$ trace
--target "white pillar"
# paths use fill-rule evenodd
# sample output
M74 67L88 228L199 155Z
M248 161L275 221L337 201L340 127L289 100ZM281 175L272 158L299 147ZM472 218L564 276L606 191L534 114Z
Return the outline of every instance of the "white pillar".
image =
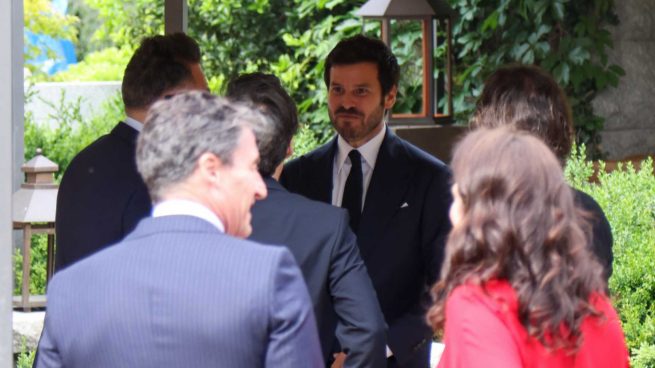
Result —
M20 181L19 173L14 172L15 162L22 162L23 122L23 0L18 0L0 1L0 368L8 368L13 367L12 336L12 294L13 290L12 269L12 208L11 199L14 185Z

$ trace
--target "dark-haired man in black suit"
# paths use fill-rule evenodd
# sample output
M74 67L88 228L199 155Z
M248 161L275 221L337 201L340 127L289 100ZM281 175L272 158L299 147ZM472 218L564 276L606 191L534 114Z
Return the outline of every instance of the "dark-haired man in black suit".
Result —
M376 290L388 327L388 367L428 368L431 331L426 325L424 314L429 303L428 290L438 277L443 257L445 239L450 229L448 214L451 198L449 187L450 173L445 164L398 137L386 126L385 121L396 100L399 72L397 60L386 45L378 40L359 35L339 42L327 57L324 76L328 92L328 113L338 136L330 142L306 155L289 162L282 172L281 183L292 192L348 209L351 216L351 226L357 235L360 251Z
M252 209L252 234L249 238L258 242L287 245L300 266L312 300L324 357L329 367L332 363L334 349L340 345L348 356L341 355L334 366L344 363L345 367L378 368L385 365L385 323L372 284L358 250L355 237L348 225L348 217L346 211L287 192L278 182L283 160L288 154L292 138L298 127L296 107L275 76L268 74L255 73L242 76L230 82L227 93L229 97L254 102L270 119L270 131L259 131L255 128L260 154L259 170L264 179L268 192L268 197L256 203Z
M185 34L178 33L145 38L127 65L122 84L122 96L127 117L124 121L117 124L110 133L101 137L83 150L72 160L62 178L57 201L56 224L57 247L56 258L56 271L60 270L81 259L109 245L117 242L134 229L137 223L151 212L151 201L146 188L136 169L135 158L135 144L149 108L156 101L184 90L207 90L207 84L200 65L200 51L196 42Z

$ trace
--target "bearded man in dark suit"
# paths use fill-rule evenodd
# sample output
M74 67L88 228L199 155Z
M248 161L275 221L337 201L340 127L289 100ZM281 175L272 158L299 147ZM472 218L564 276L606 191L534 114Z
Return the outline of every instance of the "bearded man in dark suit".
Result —
M243 75L229 83L227 95L236 99L250 101L269 117L271 134L255 130L260 154L259 172L263 177L269 194L267 198L257 202L253 207L253 232L250 239L260 242L286 245L299 263L312 300L325 361L331 366L335 347L340 346L347 354L345 367L378 368L385 364L385 323L372 284L358 250L355 237L348 225L348 215L344 210L288 192L278 182L283 161L290 152L291 140L298 127L296 106L274 75L254 73Z
M328 110L332 124L338 134L332 141L308 154L291 161L284 168L280 182L290 191L349 210L351 226L356 233L361 254L374 285L388 328L387 367L428 368L431 331L425 323L424 314L429 303L428 289L438 278L443 257L445 239L450 229L448 214L451 201L450 188L450 172L444 163L396 136L385 123L396 100L400 68L395 57L384 43L379 40L360 35L340 41L327 57L324 78L328 91Z

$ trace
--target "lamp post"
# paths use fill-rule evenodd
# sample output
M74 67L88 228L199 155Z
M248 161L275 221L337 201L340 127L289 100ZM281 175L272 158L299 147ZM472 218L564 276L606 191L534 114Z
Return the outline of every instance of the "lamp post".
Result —
M393 114L390 121L391 125L424 125L447 124L452 122L453 109L451 88L452 84L452 46L451 25L454 12L445 0L369 0L355 13L365 20L372 19L381 21L381 39L393 50L391 42L394 36L391 31L391 20L416 20L421 22L422 28L422 108L420 113L413 113ZM446 42L445 73L440 73L441 77L435 81L434 74L434 50L441 42ZM438 103L439 96L437 91L443 91L447 99L445 109L439 110ZM445 40L438 39L435 30L437 26L444 26L446 35Z
M25 174L25 183L21 184L21 188L12 195L13 206L13 228L23 230L21 296L14 298L13 304L14 308L19 308L29 312L33 307L45 307L45 296L31 296L29 291L31 263L31 239L33 234L47 234L47 260L46 283L51 278L54 268L54 243L56 202L58 187L54 182L54 173L59 169L57 165L41 154L42 150L38 149L35 157L23 165L21 169Z

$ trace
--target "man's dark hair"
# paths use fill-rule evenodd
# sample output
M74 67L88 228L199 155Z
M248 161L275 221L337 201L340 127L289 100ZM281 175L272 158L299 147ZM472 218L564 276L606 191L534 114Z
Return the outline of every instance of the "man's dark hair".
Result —
M148 107L158 99L168 90L182 84L186 81L193 79L189 64L200 63L201 54L198 44L191 38L183 33L166 34L145 38L130 60L125 70L122 85L122 97L126 108L139 108Z
M229 83L227 89L227 97L241 101L249 101L261 110L263 114L269 117L271 124L275 124L272 130L272 137L261 137L255 129L255 134L260 155L259 171L262 176L271 176L279 164L285 159L287 150L292 138L298 129L298 122L296 105L284 89L276 76L262 73L243 74Z
M563 91L554 79L545 70L533 65L526 65L514 64L499 68L486 79L483 90L476 104L476 110L471 120L471 125L475 128L486 127L490 128L502 125L508 125L520 130L530 131L545 141L563 163L569 155L574 138L573 122L570 108L565 95Z
M397 86L399 79L399 69L398 61L389 48L381 40L360 35L341 40L330 53L326 60L324 72L324 80L328 89L330 85L330 70L333 65L345 65L363 62L371 62L377 65L378 71L378 77L382 90L383 97L390 91L393 86Z

